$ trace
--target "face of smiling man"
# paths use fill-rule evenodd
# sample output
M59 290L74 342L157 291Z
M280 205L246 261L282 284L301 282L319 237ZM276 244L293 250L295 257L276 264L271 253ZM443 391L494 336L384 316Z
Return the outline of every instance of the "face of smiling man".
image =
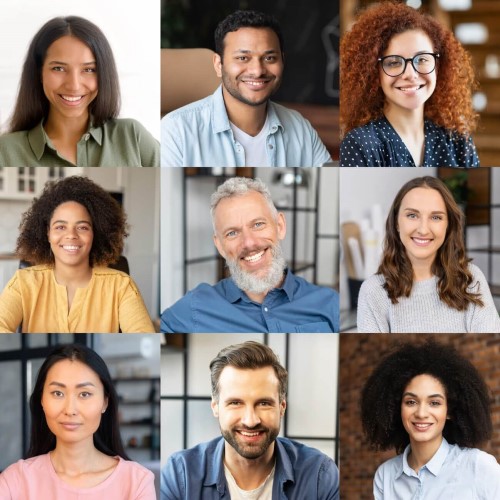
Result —
M226 442L225 450L226 458L232 459L237 456L252 460L261 459L266 460L272 457L274 450L274 442L279 433L281 419L286 407L286 400L279 401L279 382L274 370L271 366L254 369L239 369L232 366L226 366L222 371L218 382L219 396L217 401L213 400L211 405L214 416L218 419L222 434Z
M250 191L245 194L222 199L215 208L214 221L215 227L214 242L220 254L225 258L234 281L239 288L252 294L264 294L271 289L280 285L284 278L285 262L283 258L279 241L285 238L286 230L286 223L283 213L278 213L276 217L263 195L255 191Z

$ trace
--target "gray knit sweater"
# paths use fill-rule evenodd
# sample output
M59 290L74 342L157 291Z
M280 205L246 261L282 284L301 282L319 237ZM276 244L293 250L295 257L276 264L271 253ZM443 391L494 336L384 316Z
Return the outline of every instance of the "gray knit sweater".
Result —
M381 274L373 275L362 284L358 300L357 320L358 332L363 333L465 333L469 332L480 333L500 333L500 318L495 306L486 280L480 269L473 264L469 264L469 270L473 273L474 280L470 290L481 295L484 307L472 304L464 311L459 311L450 307L440 300L437 289L437 276L424 281L414 282L410 296L398 298L398 304L392 304L383 286L385 279Z

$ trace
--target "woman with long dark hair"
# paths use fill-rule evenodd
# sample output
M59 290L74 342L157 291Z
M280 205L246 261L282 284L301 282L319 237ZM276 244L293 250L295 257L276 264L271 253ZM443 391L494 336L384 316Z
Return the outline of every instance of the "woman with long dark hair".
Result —
M152 500L156 499L153 474L142 466L130 460L125 453L120 436L118 417L118 398L106 365L99 355L83 345L71 344L55 348L41 366L30 401L31 419L31 435L29 449L25 460L21 460L7 468L0 476L0 498L7 500L27 500L43 498L54 500L65 500L87 497L117 499Z
M30 44L23 67L17 100L10 124L9 133L0 137L0 166L75 166L88 167L159 166L159 144L139 122L131 119L118 119L120 104L120 95L118 77L112 50L105 36L98 27L86 19L75 16L53 18L41 27Z
M0 295L0 332L13 333L20 326L23 333L65 333L86 332L115 333L120 330L127 333L154 333L154 327L137 286L127 273L107 267L119 260L124 244L124 239L128 234L125 213L108 192L88 178L79 176L71 176L55 182L47 183L40 197L34 199L30 209L23 214L17 244L16 253L19 259L35 265L17 271Z
M433 18L401 2L389 1L371 5L361 12L356 22L342 38L340 45L340 120L343 139L340 146L340 166L353 167L409 167L413 166L436 167L479 167L479 160L471 136L476 127L477 115L472 108L472 93L476 84L471 57L449 29Z
M405 344L396 348L381 361L365 384L361 396L361 415L364 433L367 440L377 450L394 449L399 455L381 464L374 476L374 500L420 498L428 500L455 499L468 499L489 500L500 497L500 466L493 456L476 448L492 437L489 390L481 375L472 364L451 347L434 341L429 341L423 344Z
M466 255L464 241L464 216L445 184L437 178L425 176L415 178L403 185L396 196L387 217L383 256L377 272L362 284L358 301L358 331L366 333L382 332L411 333L459 333L474 332L479 333L500 332L500 319L485 277L479 268L470 262Z

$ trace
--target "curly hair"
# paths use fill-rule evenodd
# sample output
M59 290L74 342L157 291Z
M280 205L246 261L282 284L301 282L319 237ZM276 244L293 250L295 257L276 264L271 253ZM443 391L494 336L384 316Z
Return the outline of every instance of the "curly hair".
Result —
M424 106L424 117L438 125L466 136L470 135L476 128L477 116L472 107L472 91L477 87L471 57L450 31L428 15L423 14L404 4L391 2L383 2L370 7L361 14L351 30L342 37L340 44L340 118L342 135L369 122L383 117L383 110L385 98L380 85L378 58L382 56L393 36L411 30L421 30L425 32L434 46L434 51L440 54L437 69L437 80L435 90Z
M93 230L93 241L89 258L91 266L105 266L118 260L123 250L124 238L128 236L126 216L117 201L107 192L87 177L77 176L71 176L61 180L48 182L39 198L35 198L30 208L23 214L19 228L20 234L17 240L16 253L19 258L34 264L54 264L54 257L48 240L47 233L54 210L63 203L70 201L76 202L84 206L91 217Z
M224 44L224 39L227 33L236 31L241 28L249 27L258 28L268 28L275 32L279 41L281 53L284 54L284 41L280 26L276 18L271 15L256 11L250 10L238 10L228 16L218 24L214 34L215 42L215 51L223 60Z
M393 304L397 304L399 296L409 297L413 286L413 267L402 242L398 230L398 217L402 200L409 191L418 187L432 189L439 192L446 207L448 224L444 243L438 250L431 268L432 273L438 277L438 291L440 299L449 306L463 312L471 303L483 306L480 293L474 293L469 290L473 283L473 276L468 267L469 260L466 255L463 234L464 216L447 187L441 180L434 177L425 176L415 178L404 184L397 194L390 209L386 222L386 233L384 241L383 256L377 273L383 275L385 279L384 287Z
M492 424L490 410L491 399L488 387L477 369L451 346L428 339L424 344L399 344L380 362L364 385L360 401L363 430L368 441L376 450L386 450L394 447L397 453L401 453L409 443L409 436L403 425L401 415L401 407L403 392L413 378L424 373L438 379L445 389L448 409L448 417L442 434L450 444L457 444L462 447L477 447L492 436Z

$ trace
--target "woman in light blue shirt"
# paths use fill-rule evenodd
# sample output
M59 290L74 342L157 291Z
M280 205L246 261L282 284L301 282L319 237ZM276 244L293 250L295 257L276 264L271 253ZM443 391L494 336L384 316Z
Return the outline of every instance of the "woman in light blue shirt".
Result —
M489 390L476 368L453 348L433 341L422 344L404 344L384 358L365 384L362 394L361 407L363 428L368 441L378 450L395 449L399 455L383 463L377 470L374 480L374 496L376 500L385 499L460 500L471 499L488 500L500 498L500 466L494 457L475 447L491 438L492 430Z

